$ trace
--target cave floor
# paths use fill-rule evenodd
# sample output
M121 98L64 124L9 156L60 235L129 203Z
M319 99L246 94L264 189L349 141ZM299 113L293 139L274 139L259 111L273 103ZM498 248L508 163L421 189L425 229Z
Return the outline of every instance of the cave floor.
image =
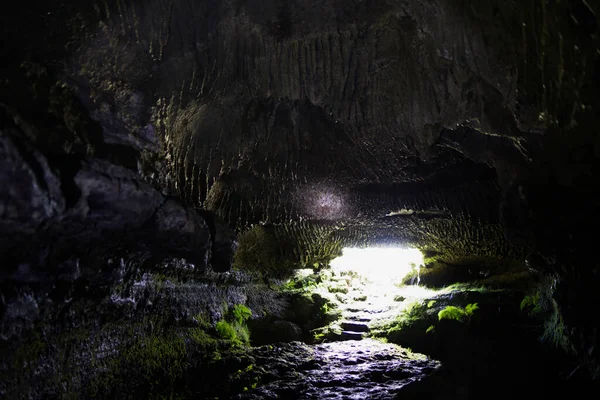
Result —
M546 354L537 350L535 338L525 337L517 324L522 293L518 292L464 285L435 290L416 285L401 285L388 281L377 284L344 274L330 274L308 290L328 299L338 319L326 327L315 331L321 343L311 345L299 341L254 347L248 351L255 370L247 375L249 385L235 399L273 399L277 398L304 399L443 399L500 398L520 394L542 395L557 390L544 367ZM463 309L472 304L480 305L467 320L442 319L438 314L450 305ZM257 377L252 385L252 373Z
M340 341L309 346L300 342L284 343L273 346L264 346L253 349L252 353L257 365L268 375L278 376L276 380L252 390L246 391L236 398L243 399L310 398L328 399L387 399L396 398L403 388L435 371L440 367L440 363L422 355L412 353L398 346L371 339L364 339L359 341Z

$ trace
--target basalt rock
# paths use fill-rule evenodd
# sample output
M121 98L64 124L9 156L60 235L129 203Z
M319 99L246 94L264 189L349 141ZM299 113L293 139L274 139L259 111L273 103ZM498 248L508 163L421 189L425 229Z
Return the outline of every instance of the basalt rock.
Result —
M214 251L214 265L221 270L229 270L236 245L235 233L223 223L219 223L210 213L204 213L211 225L199 212L175 199L166 197L132 171L102 160L92 159L83 160L67 155L58 160L50 160L42 154L21 144L20 149L16 144L19 139L10 137L3 131L1 138L3 160L6 164L1 177L5 190L2 194L2 229L4 254L9 251L15 267L21 263L40 263L37 267L42 268L49 261L56 262L83 251L88 246L115 248L126 243L141 250L186 258L201 269L211 265ZM40 248L51 246L50 260L36 260L38 252L28 252L24 247ZM11 265L5 265L4 272L11 274L7 270Z

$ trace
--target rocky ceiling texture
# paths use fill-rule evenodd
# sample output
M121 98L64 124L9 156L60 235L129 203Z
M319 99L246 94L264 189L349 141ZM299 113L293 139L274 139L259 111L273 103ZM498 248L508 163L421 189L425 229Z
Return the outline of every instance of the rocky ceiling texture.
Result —
M47 282L87 280L91 282L118 280L119 269L105 261L113 254L135 254L151 263L168 256L182 257L201 267L210 265L219 272L229 269L237 246L236 233L244 235L254 226L268 234L298 264L325 262L343 246L399 241L414 244L455 264L468 257L523 261L527 253L541 252L547 267L560 275L563 314L586 360L598 360L592 344L598 329L569 311L597 299L588 291L598 283L598 269L592 252L598 212L598 81L600 77L598 22L600 7L590 0L516 2L455 0L422 1L310 0L266 1L107 0L82 4L66 1L39 3L2 16L2 79L0 83L0 223L5 340L20 332L14 321L28 317L10 315L9 298L23 298L21 290L33 287L38 308Z

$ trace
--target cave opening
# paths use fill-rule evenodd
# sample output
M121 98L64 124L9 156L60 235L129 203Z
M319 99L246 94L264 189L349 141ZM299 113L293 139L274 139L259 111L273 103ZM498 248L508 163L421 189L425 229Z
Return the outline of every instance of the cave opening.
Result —
M360 340L371 337L371 333L377 331L382 332L384 327L392 324L395 319L411 307L427 298L432 302L436 290L419 286L419 270L424 265L423 255L418 249L405 247L385 246L386 247L344 248L341 256L333 259L326 268L315 271L314 269L300 269L285 283L285 287L292 290L301 288L309 296L317 296L325 301L326 313L330 314L334 320L329 324L312 330L312 342L330 342L348 340Z
M600 96L600 8L594 1L476 1L200 0L112 0L88 2L63 1L22 3L0 15L3 48L0 64L0 398L15 399L279 399L467 399L574 395L573 387L593 390L600 377L597 306L600 302L600 267L593 252L600 208Z

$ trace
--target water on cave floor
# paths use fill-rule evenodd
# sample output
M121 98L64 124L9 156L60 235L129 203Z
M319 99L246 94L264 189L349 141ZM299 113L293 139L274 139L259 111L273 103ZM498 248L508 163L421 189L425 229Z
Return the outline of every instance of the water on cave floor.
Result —
M398 346L371 339L365 339L358 341L339 341L309 346L299 342L286 343L275 346L263 346L252 350L258 365L279 378L267 384L246 392L237 397L241 399L268 399L283 398L306 399L393 399L408 385L425 377L439 368L441 363L430 359L423 355L412 353Z

